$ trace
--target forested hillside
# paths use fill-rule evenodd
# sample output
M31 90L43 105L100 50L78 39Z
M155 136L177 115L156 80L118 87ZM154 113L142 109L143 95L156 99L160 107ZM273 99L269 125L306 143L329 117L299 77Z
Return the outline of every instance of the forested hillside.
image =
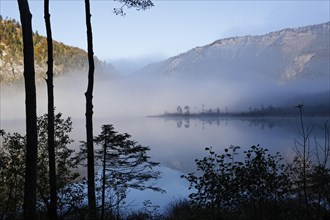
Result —
M0 70L1 68L0 77L1 83L6 84L21 80L23 79L23 46L21 28L19 22L14 19L3 19L0 14ZM87 52L79 48L68 46L60 42L54 41L54 70L55 76L68 71L81 69L87 66ZM37 81L39 81L46 75L47 65L47 42L46 37L39 35L37 31L33 35L34 44L34 48L36 75ZM96 59L96 63L100 64L102 62Z

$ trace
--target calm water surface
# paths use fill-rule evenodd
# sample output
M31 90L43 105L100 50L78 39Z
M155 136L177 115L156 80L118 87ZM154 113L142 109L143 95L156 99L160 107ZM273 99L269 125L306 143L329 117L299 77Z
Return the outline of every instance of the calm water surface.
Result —
M280 152L284 157L289 158L292 156L292 148L294 145L294 139L300 139L300 123L299 118L217 118L187 119L146 117L144 118L116 118L111 122L119 132L126 132L132 135L132 138L140 143L151 147L151 154L153 159L160 162L163 166L185 173L190 172L194 170L194 159L204 156L204 147L211 147L220 153L226 148L232 145L241 146L242 151L252 146L258 144L263 147L269 149L271 153ZM323 144L324 138L324 126L327 118L308 118L304 119L304 128L314 128L310 138L313 145L315 138ZM105 120L99 119L96 123L102 124Z
M162 179L156 183L168 192L166 194L139 192L133 190L128 198L135 201L141 201L149 199L154 203L163 207L170 202L176 199L185 198L189 195L188 187L189 183L179 177L180 175L195 171L194 159L206 156L204 148L212 146L216 152L222 153L224 149L232 145L240 146L242 152L252 146L258 144L263 147L269 149L270 153L280 152L283 157L287 160L291 160L293 156L294 139L300 140L300 122L299 118L216 118L189 119L167 118L145 117L138 117L134 118L114 118L107 122L103 119L96 119L95 122L99 128L102 123L113 123L115 128L120 132L126 132L132 135L132 139L137 140L140 144L152 147L150 154L153 160L161 163ZM315 146L315 140L324 144L324 128L327 118L307 118L303 120L305 128L314 128L310 138L311 142L311 146Z
M301 128L299 118L205 118L183 119L175 118L139 117L114 117L112 118L94 118L94 135L100 134L100 128L102 124L114 124L115 130L121 133L125 132L132 135L132 139L145 146L150 146L151 149L150 154L152 160L161 163L161 167L159 169L162 173L162 177L156 184L166 190L167 194L148 192L130 191L128 199L134 207L141 207L143 200L150 200L154 203L163 207L167 204L175 199L185 198L189 194L188 187L188 182L180 178L180 175L195 171L194 159L205 157L204 147L212 147L218 153L222 153L223 149L233 145L241 147L240 153L254 145L259 145L270 150L270 153L280 152L288 161L294 156L293 150L294 144L294 139L301 139L300 130ZM315 146L315 142L324 143L324 126L328 118L305 118L304 121L305 128L313 128L310 138L310 142L311 146ZM79 141L85 139L85 120L73 118L73 131L71 136L75 141L72 147L79 149ZM1 128L11 132L16 131L24 134L24 120L1 121Z

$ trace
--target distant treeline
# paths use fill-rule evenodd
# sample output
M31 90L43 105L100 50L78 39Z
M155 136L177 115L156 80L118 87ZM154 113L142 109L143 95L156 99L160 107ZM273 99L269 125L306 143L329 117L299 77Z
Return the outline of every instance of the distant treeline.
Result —
M250 107L248 111L232 112L228 111L226 106L225 111L221 111L219 107L214 109L210 108L206 110L204 108L200 111L192 112L190 111L190 107L186 105L185 107L178 106L176 112L169 112L165 111L165 113L157 116L164 117L277 117L284 116L288 117L293 116L298 116L297 106L293 106L275 107L271 105L266 107L262 105L259 107ZM308 106L304 106L304 116L330 116L330 106L326 104L318 104L320 105Z

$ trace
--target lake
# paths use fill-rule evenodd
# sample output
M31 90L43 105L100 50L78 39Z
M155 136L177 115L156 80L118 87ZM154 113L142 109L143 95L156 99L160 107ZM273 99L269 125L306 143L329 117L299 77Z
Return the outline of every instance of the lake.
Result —
M157 117L111 117L109 118L94 118L94 135L99 135L101 125L106 124L113 124L116 131L132 135L132 139L145 146L150 146L151 149L150 154L152 160L161 163L161 167L159 169L162 173L162 177L156 184L166 190L166 194L150 192L141 192L133 190L129 193L128 199L134 208L141 207L143 200L150 200L154 204L163 207L170 202L176 199L185 198L189 195L188 186L188 182L180 178L180 175L195 171L194 159L205 157L205 147L212 147L218 153L222 153L224 149L232 145L241 147L240 152L248 149L253 145L259 144L262 147L269 149L270 153L274 154L279 151L286 160L291 160L295 154L293 153L294 139L300 140L300 121L299 117L282 118L217 118L213 117L195 118L179 118L175 117L171 118ZM325 122L330 118L314 117L304 119L304 124L305 128L313 128L310 138L311 147L315 147L315 139L322 145L324 142L324 130ZM71 136L75 141L72 147L79 147L79 140L84 140L85 136L85 123L84 119L73 118L73 131ZM16 130L24 134L24 128L20 125L24 124L24 120L1 120L1 128L11 132Z
M270 150L270 153L280 152L282 156L289 160L293 158L294 139L300 140L300 121L299 117L284 118L215 118L211 117L207 118L176 118L148 117L117 117L113 118L95 118L94 123L95 134L99 134L101 125L108 123L114 124L115 129L119 132L126 132L132 135L132 139L139 142L141 145L150 146L151 150L150 155L153 160L161 163L162 178L156 184L166 190L166 194L147 192L132 191L128 198L140 205L142 200L150 200L155 204L163 207L167 204L176 199L185 198L189 195L188 186L188 182L180 178L180 175L195 171L195 165L194 160L197 158L203 158L206 154L204 148L212 146L216 152L222 153L224 149L232 145L241 146L241 152L257 144ZM314 128L310 138L311 142L311 146L315 146L314 141L315 137L320 143L324 143L324 125L327 118L305 118L304 121L305 128ZM79 127L83 127L85 123L83 119Z

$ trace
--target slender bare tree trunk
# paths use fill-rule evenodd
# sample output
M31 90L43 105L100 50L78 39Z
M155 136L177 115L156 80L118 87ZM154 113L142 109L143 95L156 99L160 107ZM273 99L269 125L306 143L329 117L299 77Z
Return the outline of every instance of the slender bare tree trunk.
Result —
M18 0L19 11L20 13L20 18L22 26L23 42L24 64L25 97L26 113L26 134L27 138L26 151L26 163L25 178L24 201L23 207L24 215L24 219L36 219L37 215L36 210L36 197L37 175L37 146L38 142L37 129L36 98L35 75L34 59L33 36L31 20L32 20L32 15L30 12L28 2L27 0Z
M307 188L307 177L306 172L307 166L306 168L307 162L307 158L308 158L307 154L309 154L309 151L307 149L307 145L308 137L309 135L305 133L305 130L303 122L302 111L303 105L299 105L298 107L299 109L301 126L302 128L303 147L303 187L304 197L305 207L306 219L310 219L309 206Z
M48 63L47 77L46 81L47 85L48 99L48 143L49 165L49 176L50 198L50 202L48 210L48 215L50 219L57 219L57 202L56 179L56 170L55 151L55 147L54 140L55 136L54 131L54 101L53 78L53 44L51 28L49 9L49 0L44 0L44 16L46 28L47 36L48 58L47 65Z
M95 70L93 54L94 56L93 47L93 42L91 22L90 5L90 0L85 0L86 25L87 29L88 58L89 63L88 80L88 85L87 90L85 94L86 100L86 124L87 146L87 163L88 175L87 173L88 179L88 201L89 219L96 219L96 206L95 189L95 185L94 181L95 177L94 164L94 157L93 134L93 105L92 101L93 97L94 75L94 68Z
M106 143L104 143L103 148L103 156L102 173L102 196L101 194L102 198L101 211L101 218L102 220L104 219L105 209L105 191L106 185L105 187L106 181L106 163L107 147Z

